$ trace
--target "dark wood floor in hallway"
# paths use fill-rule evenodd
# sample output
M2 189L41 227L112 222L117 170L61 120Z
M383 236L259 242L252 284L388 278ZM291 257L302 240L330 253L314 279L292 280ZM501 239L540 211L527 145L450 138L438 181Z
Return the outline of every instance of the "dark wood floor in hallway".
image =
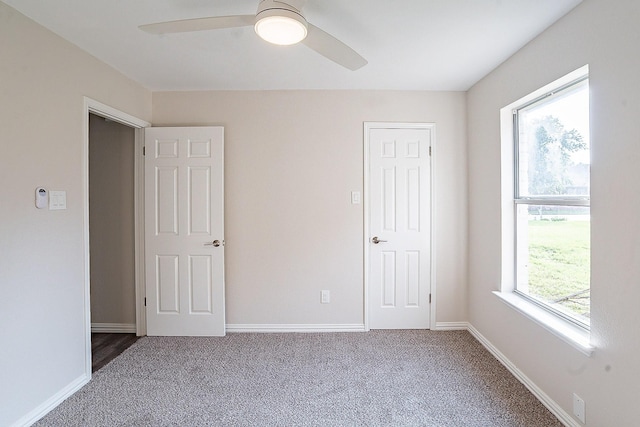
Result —
M92 349L92 372L95 372L104 366L137 341L138 337L134 334L122 333L92 333L91 339Z

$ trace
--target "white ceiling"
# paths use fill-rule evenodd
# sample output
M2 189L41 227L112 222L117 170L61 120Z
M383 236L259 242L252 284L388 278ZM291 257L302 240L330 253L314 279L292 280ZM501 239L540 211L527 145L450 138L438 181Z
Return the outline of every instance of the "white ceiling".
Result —
M533 38L578 4L581 0L380 0L308 0L303 11L307 20L343 41L367 59L370 63L358 71L348 71L302 45L284 47L271 45L258 38L251 27L158 36L145 33L138 29L139 25L170 20L238 14L255 14L259 0L1 0L149 89L156 91L193 90L347 89L446 90L466 90Z

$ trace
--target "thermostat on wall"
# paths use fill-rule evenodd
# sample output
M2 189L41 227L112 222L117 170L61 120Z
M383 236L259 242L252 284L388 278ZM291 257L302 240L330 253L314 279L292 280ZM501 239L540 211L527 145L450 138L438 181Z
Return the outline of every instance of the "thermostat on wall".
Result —
M48 204L48 194L47 190L41 187L37 187L35 193L35 204L38 209L42 209L47 208Z

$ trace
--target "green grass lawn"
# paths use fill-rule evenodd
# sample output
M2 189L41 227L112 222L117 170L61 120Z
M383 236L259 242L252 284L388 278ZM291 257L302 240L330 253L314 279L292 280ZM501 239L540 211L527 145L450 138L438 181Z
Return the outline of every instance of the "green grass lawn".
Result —
M558 300L567 296L590 288L590 221L539 221L531 220L529 224L529 293L549 302ZM581 316L589 317L590 304L588 291L579 298L574 298L568 301L559 302L562 306Z

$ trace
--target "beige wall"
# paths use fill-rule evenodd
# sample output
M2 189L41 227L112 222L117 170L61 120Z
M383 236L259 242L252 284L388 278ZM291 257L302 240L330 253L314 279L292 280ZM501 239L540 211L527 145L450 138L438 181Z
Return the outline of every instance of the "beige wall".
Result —
M92 114L89 125L89 189L90 211L89 221L90 227L91 323L135 324L134 188L134 150L135 138L134 129Z
M469 310L471 323L535 383L568 413L572 414L572 392L585 399L587 426L637 426L637 399L640 394L640 334L639 330L640 272L640 193L637 186L640 181L640 84L640 57L637 50L640 45L640 3L636 0L585 0L582 4L473 87L468 93L469 167L469 278ZM592 243L591 320L592 342L597 348L590 359L499 301L491 292L500 287L500 142L499 109L585 64L590 65L592 169Z
M85 320L83 206L85 202L83 187L83 95L143 119L150 120L151 94L139 85L0 2L0 175L2 202L0 206L0 339L0 425L9 425L33 411L61 390L85 376L85 345L86 339ZM34 193L37 186L67 192L67 209L58 211L40 210L34 207Z
M349 324L362 322L362 207L349 204L349 191L362 190L362 121L436 122L437 130L435 215L438 322L466 321L468 302L470 322L547 394L571 414L571 393L576 392L586 400L588 426L628 426L636 424L635 404L640 392L640 333L636 325L639 319L640 235L639 150L640 120L639 2L633 0L586 0L465 94L422 92L244 92L158 93L153 95L153 122L157 125L224 125L226 132L227 303L229 323L288 323ZM83 227L83 96L87 96L145 120L151 120L151 93L0 2L0 178L3 200L0 206L0 341L3 349L0 353L0 425L10 425L85 375ZM490 292L500 287L500 160L499 109L545 84L587 63L591 71L592 103L592 337L597 349L590 359L499 302ZM67 211L36 210L33 193L37 186L67 191ZM332 289L332 304L319 305L319 289ZM467 296L467 252L470 281Z
M223 125L225 129L226 294L228 324L283 324L350 325L363 323L363 206L350 204L350 191L363 191L363 121L436 122L435 195L434 203L436 244L437 322L466 321L466 230L467 220L465 94L444 92L308 91L223 92L166 92L153 94L153 122L155 126L186 125ZM320 304L321 289L331 290L331 304Z

